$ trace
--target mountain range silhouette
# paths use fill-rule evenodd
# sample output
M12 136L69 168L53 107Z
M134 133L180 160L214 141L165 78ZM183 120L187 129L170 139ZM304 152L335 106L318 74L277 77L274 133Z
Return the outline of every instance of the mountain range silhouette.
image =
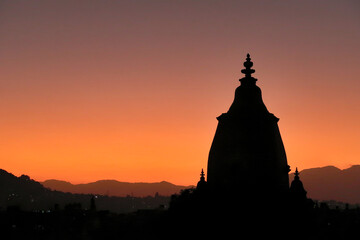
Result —
M171 183L165 181L152 183L138 182L134 183L126 182L122 182L115 180L101 180L94 182L83 184L71 184L70 182L51 179L53 180L47 180L41 183L44 187L59 191L66 192L84 194L97 194L123 197L129 195L133 196L140 197L152 196L157 193L164 196L170 196L173 194L179 193L182 189L194 187L195 186L187 186L175 185Z
M81 203L83 207L87 208L94 193L98 195L97 204L99 209L108 210L118 212L130 212L139 209L144 209L155 208L161 205L168 205L171 194L178 194L181 190L191 188L194 186L185 186L175 185L166 181L155 183L137 183L121 182L114 180L102 180L91 183L83 184L72 184L68 182L56 180L48 180L40 183L25 175L17 177L12 174L0 169L0 208L13 205L18 205L25 210L33 210L50 209L54 207L54 204L60 204L60 206L76 202ZM322 201L332 201L354 204L360 204L360 165L355 165L351 167L342 170L333 166L329 166L316 168L307 169L300 171L300 176L309 197L315 200ZM294 179L294 172L288 175L290 180Z
M321 201L327 201L331 200L349 203L352 204L360 204L360 165L354 165L349 168L342 170L333 166L329 166L307 169L300 171L300 177L310 198ZM57 180L48 180L40 183L50 189L64 192L88 194L103 194L113 196L123 196L132 195L138 197L153 195L157 192L161 195L168 196L178 193L181 189L190 188L193 186L180 186L164 181L157 183L137 183L121 182L114 180L102 180L85 184L72 184L69 182ZM289 176L291 182L294 178L294 173L290 173Z
M91 200L94 196L94 194L76 194L53 190L45 187L40 183L32 179L26 175L22 175L18 177L4 170L0 169L0 210L4 210L8 208L16 208L27 211L44 211L58 209L58 208L63 209L70 205L77 204L84 209L89 209L91 205ZM155 209L161 206L166 207L170 200L170 196L162 196L159 194L143 197L128 196L122 197L114 196L96 195L95 200L98 210L105 210L120 213L127 213L136 211L140 209Z

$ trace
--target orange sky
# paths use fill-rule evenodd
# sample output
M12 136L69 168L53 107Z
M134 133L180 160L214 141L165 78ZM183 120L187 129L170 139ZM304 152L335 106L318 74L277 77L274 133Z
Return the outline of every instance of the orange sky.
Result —
M290 1L258 1L254 3L234 1L152 1L0 1L0 167L16 175L26 174L39 181L52 178L81 183L103 179L136 182L153 182L165 180L177 184L196 184L202 167L206 170L208 154L217 124L216 117L230 108L241 74L242 64L249 51L254 63L255 74L268 110L280 118L279 125L289 162L293 170L331 165L343 168L360 163L360 47L360 4L356 1Z

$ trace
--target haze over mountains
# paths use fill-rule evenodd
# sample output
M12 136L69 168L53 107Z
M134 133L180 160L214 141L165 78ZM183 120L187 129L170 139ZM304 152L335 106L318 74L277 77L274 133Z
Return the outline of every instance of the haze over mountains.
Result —
M360 165L355 165L347 169L342 170L332 166L307 169L300 171L300 178L304 185L309 197L315 200L332 200L345 202L353 204L360 203ZM169 196L172 194L177 193L182 189L188 188L192 186L181 186L172 184L164 181L159 183L133 183L121 182L114 180L101 180L96 182L85 184L77 184L75 185L68 182L55 180L48 180L41 183L46 187L55 190L74 193L95 194L99 194L113 196L125 196L129 195L138 196L153 196L157 191L160 195ZM294 177L294 173L289 174L290 184Z
M139 197L154 196L156 193L163 196L170 196L173 194L179 193L183 189L193 187L191 186L185 186L175 185L171 183L165 181L153 183L145 183L139 182L137 183L121 182L114 180L100 180L95 182L84 184L72 184L69 182L57 180L47 180L41 183L42 185L53 190L58 190L58 191L82 194L95 194L113 196L118 196L123 197L128 195L133 196Z

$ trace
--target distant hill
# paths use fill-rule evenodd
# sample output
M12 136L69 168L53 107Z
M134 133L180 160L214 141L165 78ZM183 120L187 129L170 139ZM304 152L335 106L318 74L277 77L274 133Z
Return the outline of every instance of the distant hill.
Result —
M347 169L341 170L333 166L329 166L316 168L307 169L300 171L300 178L304 184L305 189L308 193L308 197L321 201L333 200L355 204L360 203L360 165L355 165ZM42 183L46 187L56 190L74 193L86 193L101 194L117 196L124 196L128 195L139 196L152 196L157 192L161 195L168 196L172 194L177 193L182 189L192 187L190 186L179 186L167 182L153 183L134 183L120 182L113 180L103 180L91 183L74 185L68 182L55 180L48 180ZM294 173L289 174L290 184L294 177Z
M113 180L103 180L92 183L74 185L68 182L53 180L49 180L42 183L32 180L29 176L23 175L17 177L12 174L0 169L0 209L4 209L9 206L19 206L25 210L36 210L53 209L56 203L62 208L71 203L80 203L84 209L89 207L92 194L97 194L96 205L99 210L108 210L116 212L131 212L140 209L152 209L162 205L168 206L171 194L177 193L182 189L189 187L175 185L167 182L151 183L126 183ZM309 197L315 200L324 201L333 200L353 204L360 204L360 165L356 165L347 169L341 170L332 166L308 169L300 171L300 178L303 183ZM292 172L289 176L291 182L295 176Z
M78 194L66 193L59 191L50 190L38 182L25 175L18 177L4 170L0 169L0 210L3 210L9 207L17 207L23 210L32 211L40 211L53 210L57 207L61 209L67 206L75 203L80 204L82 209L89 209L90 205L90 201L93 196L92 194ZM98 210L107 210L120 213L133 212L140 209L151 209L158 208L161 204L165 207L169 205L170 197L160 195L144 197L135 197L131 196L123 197L112 197L101 195L95 197L95 203Z
M193 187L191 186L185 186L175 185L171 183L165 181L153 183L137 183L121 182L114 180L100 180L95 182L84 184L72 184L69 182L57 180L47 180L41 183L44 187L59 191L66 192L82 194L98 194L112 196L119 196L123 197L128 195L138 197L154 196L157 193L163 196L170 196L173 194L179 193L183 189Z
M315 200L332 200L339 201L352 204L360 204L360 165L355 165L347 169L342 170L335 167L331 166L316 168L307 169L300 171L300 178L304 185L305 190L308 192L308 197L309 197ZM289 174L290 184L294 177L294 173Z

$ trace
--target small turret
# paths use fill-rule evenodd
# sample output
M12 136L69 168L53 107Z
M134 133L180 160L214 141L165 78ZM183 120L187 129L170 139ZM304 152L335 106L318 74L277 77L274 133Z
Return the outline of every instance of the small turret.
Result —
M307 193L304 188L303 185L302 181L301 181L299 176L300 174L298 171L297 167L296 169L294 179L291 184L290 189L290 193L293 199L297 201L300 200L306 200L307 198Z
M197 190L202 189L203 189L207 186L207 182L205 180L205 175L203 169L202 170L200 176L200 180L197 184L197 188L196 188Z

